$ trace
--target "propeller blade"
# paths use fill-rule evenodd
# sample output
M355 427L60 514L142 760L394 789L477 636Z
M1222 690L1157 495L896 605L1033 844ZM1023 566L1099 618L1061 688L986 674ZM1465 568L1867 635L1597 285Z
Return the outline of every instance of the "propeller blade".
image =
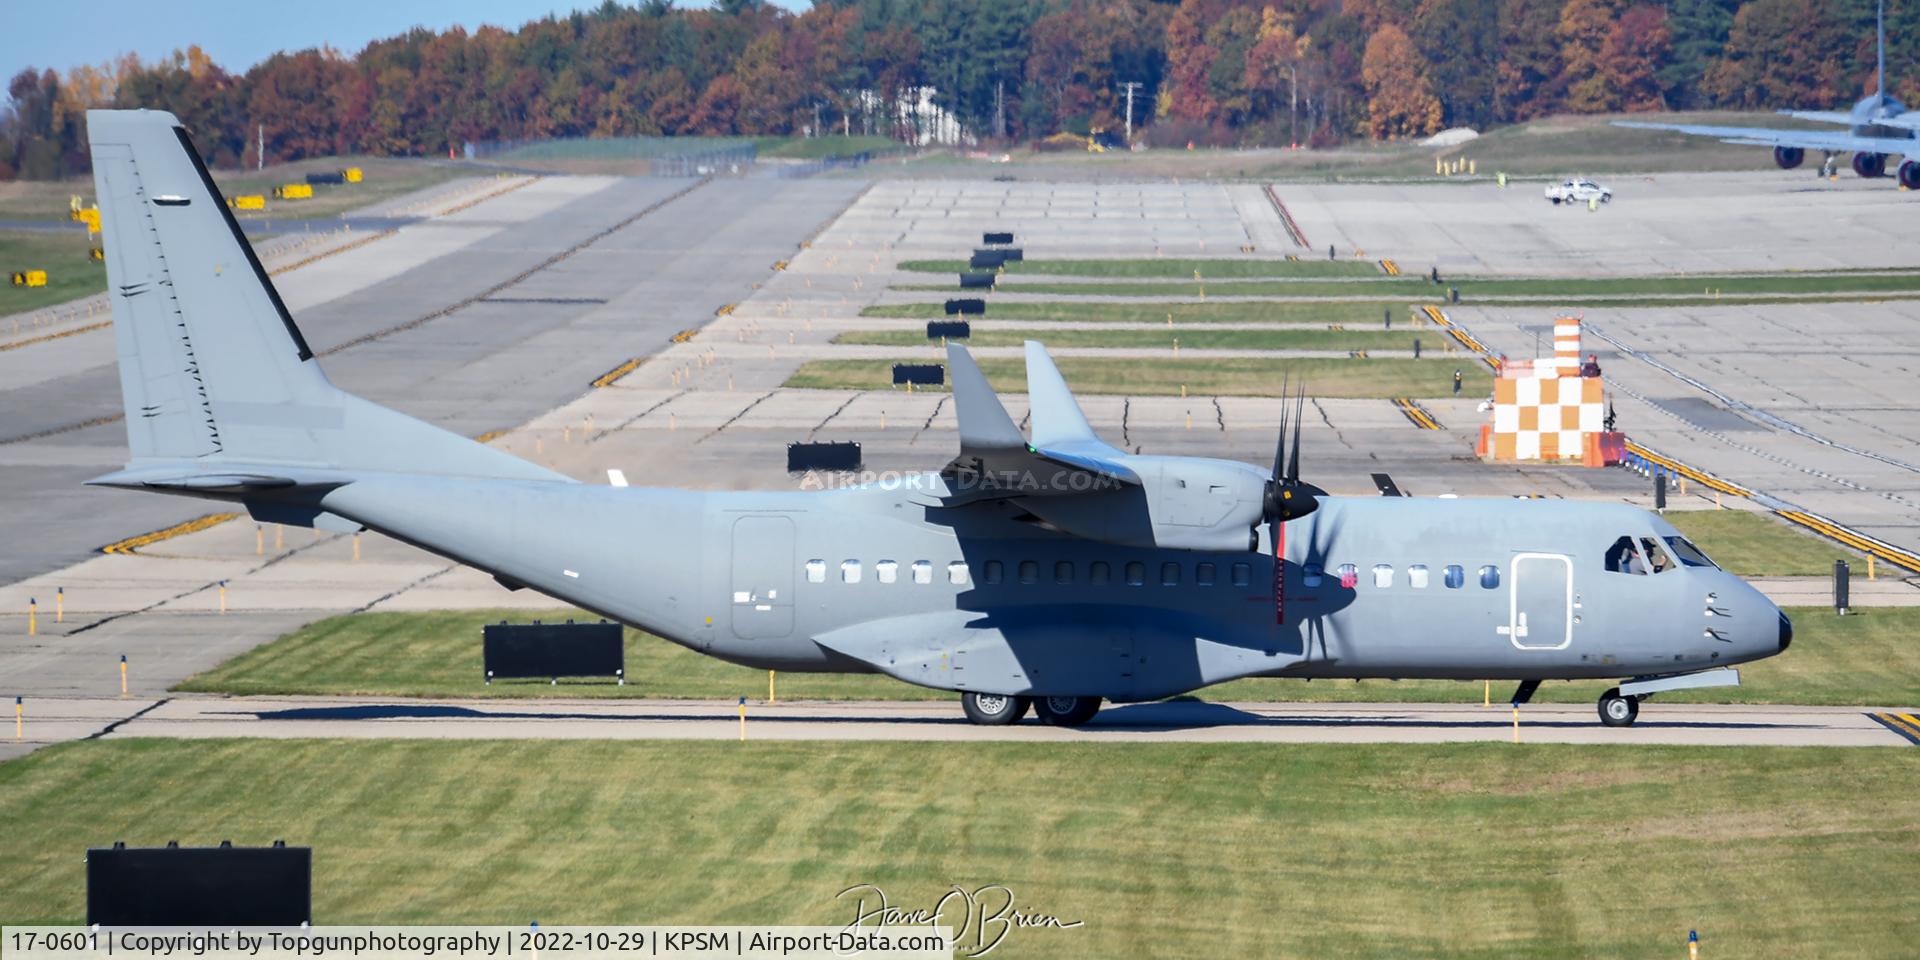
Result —
M1287 416L1286 404L1283 400L1280 416L1279 428L1272 474L1272 479L1277 482L1285 476L1286 464L1286 438ZM1290 387L1287 376L1283 376L1283 398L1287 396Z
M1300 474L1301 432L1306 392L1303 384L1299 390L1293 422L1293 449L1291 459L1287 466L1288 472L1286 476L1287 482L1291 484L1298 483Z

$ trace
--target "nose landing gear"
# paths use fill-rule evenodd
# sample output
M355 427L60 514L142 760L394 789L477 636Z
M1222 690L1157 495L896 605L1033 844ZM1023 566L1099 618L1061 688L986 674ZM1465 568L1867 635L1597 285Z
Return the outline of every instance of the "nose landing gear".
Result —
M1601 695L1598 702L1598 711L1601 722L1606 726L1623 727L1632 725L1637 717L1640 697L1634 696L1623 696L1617 688L1611 688Z

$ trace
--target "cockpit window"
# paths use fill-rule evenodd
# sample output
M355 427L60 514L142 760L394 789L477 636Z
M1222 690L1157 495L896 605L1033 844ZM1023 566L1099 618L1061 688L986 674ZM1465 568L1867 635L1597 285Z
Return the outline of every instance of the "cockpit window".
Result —
M1663 538L1674 556L1685 566L1712 568L1717 569L1717 565L1686 538L1678 536L1667 536Z
M1605 554L1605 569L1609 572L1642 575L1649 573L1647 565L1635 547L1633 538L1629 536L1622 536L1615 541Z
M1657 574L1663 573L1675 567L1668 555L1655 539L1643 537L1640 542L1645 556L1652 573Z

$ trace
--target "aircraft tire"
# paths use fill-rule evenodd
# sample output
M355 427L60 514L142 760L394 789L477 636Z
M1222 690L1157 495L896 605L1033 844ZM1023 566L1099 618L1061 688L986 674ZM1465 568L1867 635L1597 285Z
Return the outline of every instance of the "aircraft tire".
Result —
M990 726L1011 725L1024 718L1032 699L1024 696L983 694L969 692L962 695L963 710L968 720L977 725Z
M1614 727L1622 727L1631 726L1637 717L1638 707L1638 698L1621 696L1617 687L1608 689L1600 698L1598 704L1598 714L1603 725Z
M1065 727L1077 727L1085 724L1098 712L1102 704L1101 698L1092 696L1072 697L1035 697L1033 704L1036 717L1046 724Z

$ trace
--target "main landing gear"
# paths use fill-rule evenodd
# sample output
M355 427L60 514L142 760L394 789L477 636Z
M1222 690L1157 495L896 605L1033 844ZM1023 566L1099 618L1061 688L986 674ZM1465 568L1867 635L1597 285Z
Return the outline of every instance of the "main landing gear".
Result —
M991 726L1010 725L1022 719L1031 707L1041 722L1056 726L1077 727L1089 721L1100 710L1101 698L1084 696L1063 696L1035 697L974 693L969 692L962 695L962 706L967 719L976 725Z
M1601 722L1609 727L1623 727L1632 725L1637 717L1639 701L1642 697L1621 695L1618 687L1611 688L1601 695L1598 702L1598 711Z

